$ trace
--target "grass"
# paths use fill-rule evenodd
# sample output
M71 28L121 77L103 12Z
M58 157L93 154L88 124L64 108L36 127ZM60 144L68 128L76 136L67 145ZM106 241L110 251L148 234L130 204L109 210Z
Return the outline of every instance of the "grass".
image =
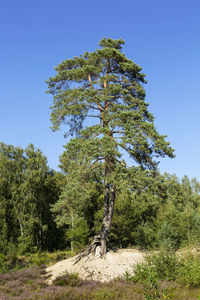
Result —
M36 253L32 254L28 253L26 255L20 256L12 254L5 255L1 254L0 255L0 274L5 273L6 273L11 270L19 270L25 268L27 268L33 266L40 266L44 265L48 266L53 264L61 260L71 257L74 254L70 251L56 251L58 252L50 253L46 252L40 253Z

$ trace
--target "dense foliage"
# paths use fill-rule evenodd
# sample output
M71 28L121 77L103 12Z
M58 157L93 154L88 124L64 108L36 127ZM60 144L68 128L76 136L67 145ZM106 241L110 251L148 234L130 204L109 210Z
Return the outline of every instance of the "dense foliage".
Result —
M46 249L52 250L62 246L63 240L62 235L62 231L58 230L55 224L49 207L56 202L59 196L63 180L62 175L53 171L48 168L46 158L39 149L35 149L32 144L25 149L1 143L0 146L0 238L0 252L5 253L17 251L23 253L29 251L45 250Z
M146 283L149 287L153 287L154 292L157 288L159 282L164 281L173 281L190 288L196 288L200 287L200 272L199 255L188 253L190 252L175 254L174 252L166 251L161 251L156 253L152 253L147 255L144 262L137 264L132 273L128 272L124 273L124 278L128 281Z
M39 250L45 250L62 249L71 246L75 249L79 249L86 244L100 230L103 211L102 207L103 201L103 184L100 171L96 170L88 176L78 178L73 164L74 173L67 171L70 166L66 157L68 153L64 152L60 159L62 168L66 175L50 170L47 165L46 159L39 150L30 145L25 149L0 143L0 152L0 249L1 253L32 252ZM132 167L129 177L120 176L110 240L113 244L120 247L137 246L144 248L159 248L176 249L183 246L198 244L200 239L200 183L195 179L191 180L186 176L181 180L174 175L166 174L162 175L153 171L143 171L139 168ZM62 199L65 199L64 206Z
M166 174L162 175L157 172L151 171L144 171L139 168L132 167L128 178L120 175L115 207L115 212L111 229L110 240L116 247L138 246L142 248L156 248L177 249L184 246L198 244L200 237L200 184L195 178L191 180L186 176L181 180L174 175ZM71 172L66 176L67 183L62 191L60 198L53 207L52 210L55 214L55 220L59 226L68 225L70 234L67 236L77 243L80 242L88 243L88 239L100 230L103 213L103 184L101 180L101 175L98 170L89 177L81 177L80 175L78 180ZM62 166L65 170L65 151L61 158ZM87 186L87 193L84 192ZM74 219L72 223L72 215Z
M74 161L71 167L68 160L68 153L64 152L61 158L61 166L66 176L48 169L46 159L39 150L30 145L25 149L0 143L0 252L5 253L16 251L23 252L40 250L50 250L70 246L70 242L75 242L72 246L80 248L87 243L92 236L101 228L103 196L103 184L100 171L95 170L88 177L77 176ZM111 242L117 246L124 247L131 245L138 246L145 248L160 247L171 249L176 249L182 246L198 243L200 238L200 183L195 179L190 180L186 175L181 181L174 175L165 174L161 176L158 172L150 171L143 171L139 168L133 167L128 177L120 176L114 216L110 238ZM72 172L66 173L70 167Z

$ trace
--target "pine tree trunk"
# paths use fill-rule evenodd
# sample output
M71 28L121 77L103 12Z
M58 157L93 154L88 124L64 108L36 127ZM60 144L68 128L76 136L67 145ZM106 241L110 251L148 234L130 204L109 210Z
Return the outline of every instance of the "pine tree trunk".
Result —
M104 212L102 228L100 233L101 241L101 256L104 257L107 251L107 244L111 226L114 209L115 199L115 186L113 185L106 184L105 187L105 195Z
M75 265L82 258L90 254L90 253L97 254L96 250L100 245L100 256L104 258L108 250L108 239L110 231L112 220L116 195L115 194L115 185L110 185L112 184L105 183L104 206L104 213L102 225L102 228L100 232L97 236L95 236L93 241L90 245L83 249L77 257L75 261Z
M72 210L71 217L71 222L72 230L74 233L74 217L73 212ZM71 252L74 252L74 242L72 238L71 241Z
M115 191L115 186L112 182L112 173L114 169L114 159L108 158L105 161L105 182L104 203L104 212L101 231L100 232L96 237L95 235L93 242L88 246L82 250L76 259L75 263L77 263L81 258L86 256L92 253L97 255L101 254L99 255L104 258L108 250L108 240L113 216L115 200L116 196ZM99 247L100 245L100 251L97 247Z

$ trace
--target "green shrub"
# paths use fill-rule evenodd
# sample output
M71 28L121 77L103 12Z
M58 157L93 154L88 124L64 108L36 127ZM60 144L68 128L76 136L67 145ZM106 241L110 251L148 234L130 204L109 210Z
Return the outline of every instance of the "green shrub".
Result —
M0 273L5 273L11 270L18 270L27 267L33 266L37 266L41 267L41 266L53 264L61 260L68 258L72 256L72 252L71 251L67 251L63 252L59 251L58 252L50 253L46 252L30 254L31 253L26 253L25 255L21 256L19 256L15 254L11 254L5 255L0 253Z
M172 252L170 252L162 251L158 253L154 253L150 255L146 255L145 262L137 265L134 271L134 275L125 275L125 279L128 280L135 282L142 282L147 281L155 283L158 280L174 280L176 279L178 275L178 271L180 264L179 260L178 259L174 253Z
M25 267L26 265L26 263L24 259L16 256L17 255L9 254L6 256L7 255L0 254L0 273L5 273L11 270L18 270Z
M158 281L174 281L184 286L191 288L200 288L200 260L198 256L193 255L189 255L185 257L181 257L172 252L161 251L161 252L156 253L146 256L145 262L138 264L133 271L133 274L128 273L128 272L124 274L124 279L128 281L135 282L139 282L151 287L156 288Z
M164 222L160 227L157 233L157 242L159 247L168 250L177 250L179 247L180 246L179 241L179 236L177 228L175 228L170 224L169 224L166 222Z
M191 255L183 259L182 264L179 269L179 276L177 280L180 283L185 286L193 288L196 287L200 287L200 260L197 256Z
M28 258L28 263L31 265L35 265L40 266L46 264L44 265L48 265L50 261L50 258L47 253L34 253L36 254L31 254Z
M4 254L0 254L0 273L4 273L7 272L8 269L6 265L6 256Z

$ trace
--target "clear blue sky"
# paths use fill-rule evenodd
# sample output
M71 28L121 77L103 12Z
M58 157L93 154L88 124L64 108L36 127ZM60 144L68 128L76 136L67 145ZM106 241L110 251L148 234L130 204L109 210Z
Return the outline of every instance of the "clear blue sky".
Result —
M125 54L136 63L142 66L148 80L146 101L150 103L150 110L155 116L155 123L161 134L167 134L172 146L176 151L176 159L162 159L160 165L160 172L176 173L179 178L186 174L190 177L197 177L200 181L200 161L199 157L200 147L200 91L200 0L145 0L141 1L129 0L120 1L116 0L105 0L97 1L87 0L83 1L79 0L70 1L64 0L17 0L10 0L1 2L0 14L0 141L9 144L25 147L31 142L47 156L50 167L57 169L59 155L63 152L63 146L66 142L61 131L55 132L50 131L50 107L52 100L50 95L45 94L46 85L44 81L54 74L54 67L63 60L80 54L85 51L94 51L101 37L122 38L126 41L124 49Z

